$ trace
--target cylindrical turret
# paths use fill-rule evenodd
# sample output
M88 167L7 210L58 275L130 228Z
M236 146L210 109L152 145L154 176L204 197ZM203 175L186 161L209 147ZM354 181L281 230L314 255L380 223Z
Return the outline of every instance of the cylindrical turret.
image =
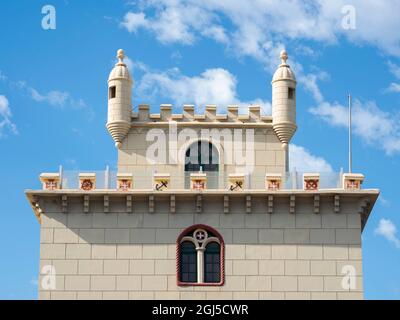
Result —
M117 53L118 62L110 73L108 80L108 118L106 126L114 141L117 148L120 148L123 140L127 134L130 128L131 122L132 105L131 102L131 93L133 82L128 69L126 65L123 61L124 57L124 52L121 48Z
M280 54L281 62L273 77L272 84L272 108L273 128L275 132L282 144L282 146L285 151L285 163L286 171L288 171L288 145L293 135L297 128L296 123L296 79L294 74L290 67L286 62L288 58L287 52L284 50Z

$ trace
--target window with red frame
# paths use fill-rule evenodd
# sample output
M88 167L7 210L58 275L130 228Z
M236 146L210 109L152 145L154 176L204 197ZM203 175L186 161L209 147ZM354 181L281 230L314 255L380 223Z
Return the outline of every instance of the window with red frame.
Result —
M199 225L188 228L179 236L177 245L178 255L177 253L178 262L178 285L222 285L223 279L223 240L220 234L213 229L203 225Z

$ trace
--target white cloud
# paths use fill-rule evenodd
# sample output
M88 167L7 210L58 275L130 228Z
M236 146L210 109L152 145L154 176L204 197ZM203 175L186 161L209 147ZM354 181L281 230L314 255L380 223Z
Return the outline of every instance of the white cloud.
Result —
M72 97L70 93L63 91L53 90L43 94L39 93L35 88L27 87L28 92L29 92L32 99L37 102L45 102L54 107L63 107L67 105L78 109L87 107L87 106L83 99L77 99L77 100Z
M299 172L313 172L330 173L334 172L331 166L326 160L321 157L314 155L308 150L303 147L292 144L290 144L289 149L289 163L291 171L295 169Z
M385 90L388 92L400 93L400 83L391 83L389 87Z
M270 102L259 99L248 101L243 101L239 99L236 89L237 85L236 77L226 70L221 68L208 69L199 75L191 77L182 74L179 69L175 68L164 72L159 72L149 71L147 67L141 66L145 72L139 83L135 93L142 98L153 100L155 97L169 99L165 102L171 102L175 105L180 107L184 104L193 104L202 109L206 105L215 104L220 108L219 111L223 110L229 105L237 105L240 107L247 107L250 105L259 105L265 114L271 114L271 106Z
M6 81L7 79L7 78L1 70L0 71L0 80L2 81Z
M186 44L191 44L200 36L210 37L227 44L234 49L241 49L239 54L252 56L261 59L267 53L263 46L269 42L280 43L280 39L311 40L327 43L335 43L341 37L345 37L350 41L372 45L390 54L400 56L400 34L392 30L400 30L400 21L397 16L396 12L400 12L400 3L396 0L388 0L384 2L371 0L339 0L335 1L325 0L312 1L308 0L251 1L211 0L196 1L192 0L149 0L141 2L142 11L136 12L127 12L121 24L130 32L136 32L140 27L153 32L159 41L165 43L176 42ZM354 5L356 16L355 30L347 30L342 27L342 21L345 16L342 12L343 6ZM233 32L226 32L222 21L227 21L233 28Z
M18 133L16 126L12 121L11 119L12 115L8 100L5 95L0 95L0 138L4 136L5 134L4 132L8 131L14 134Z
M321 74L310 74L304 75L306 74L300 74L300 76L298 76L298 81L302 84L305 89L311 93L315 101L319 103L323 102L323 96L318 85L318 80L323 80L324 76Z
M389 71L398 79L400 79L400 65L398 65L390 61L388 61L388 64L387 62L389 69Z
M0 80L5 81L11 88L20 90L23 93L28 95L32 99L37 102L44 102L54 107L61 107L68 106L77 109L87 108L91 112L90 108L88 107L83 99L75 99L69 92L58 90L52 90L45 93L41 93L36 89L28 85L27 81L20 81L22 80L15 81L11 80L5 75L0 72Z
M8 99L3 95L0 95L0 115L3 117L11 117L11 111L10 111Z
M224 38L222 29L212 23L213 17L213 13L197 5L188 4L178 1L171 1L169 0L164 3L156 1L149 1L148 5L156 7L155 17L147 18L145 12L129 12L125 14L121 26L125 28L130 32L136 33L141 28L146 29L154 33L159 41L163 43L171 43L178 42L186 44L192 44L195 40L196 36L194 32L211 37L219 41Z
M390 0L384 2L371 0L339 0L335 1L325 0L288 0L250 1L212 0L197 1L193 0L144 0L135 12L127 13L121 25L131 32L136 32L140 27L149 31L162 43L171 43L192 44L201 37L211 38L224 45L234 54L240 57L249 56L260 62L271 73L276 69L280 50L284 48L284 43L290 42L297 44L302 40L310 40L323 44L336 44L340 38L344 38L361 45L365 44L373 46L386 53L400 57L400 33L392 31L400 29L400 20L395 12L400 12L400 1ZM382 148L388 154L400 152L400 130L396 116L383 111L372 101L354 107L354 120L355 132L363 141ZM322 72L307 73L303 69L302 65L296 62L296 57L291 57L290 63L296 74L300 85L312 95L318 106L310 111L335 126L347 127L347 115L346 108L339 104L325 101L318 82L326 79L326 73ZM147 79L157 83L164 83L164 93L183 93L184 97L194 97L193 90L183 89L178 76L177 90L166 90L165 87L172 87L171 78L168 74L166 77L151 77ZM349 5L354 7L356 15L355 30L347 30L341 25L345 15L341 10ZM388 65L395 76L400 77L400 67L389 61ZM387 90L393 92L400 92L400 84L393 82ZM230 87L231 80L227 78L226 93L232 94ZM222 98L219 100L225 104L236 103ZM304 50L292 51L298 55L304 54ZM211 94L207 99L207 104L215 97ZM175 95L174 100L182 101ZM312 54L309 49L305 52Z
M387 62L387 63L390 73L391 73L398 79L400 79L400 66L390 61ZM400 93L400 83L398 83L392 82L389 86L385 91L385 92Z
M384 197L383 196L381 193L378 199L381 205L385 207L389 207L391 204L389 200L388 200Z
M124 27L130 32L132 32L136 33L138 29L142 27L146 28L148 25L148 21L147 21L144 13L142 12L138 13L128 12L125 16L123 22L120 24Z
M380 219L378 227L375 229L374 233L377 235L383 236L385 238L390 242L394 244L397 248L400 248L400 240L397 236L397 229L395 225L391 220L387 219Z
M127 56L125 56L124 60L123 60L127 67L131 73L133 72L134 62Z
M51 91L45 94L41 94L36 90L32 88L30 88L31 95L32 99L38 102L42 102L44 101L48 103L53 106L64 106L66 102L69 98L69 93L65 92L57 91Z
M365 142L383 149L388 155L400 152L400 124L399 117L382 110L373 102L367 102L363 104L359 100L355 100L353 105L352 114L352 124L353 132ZM321 118L331 125L337 127L348 128L348 107L337 103L323 102L316 107L310 109L311 113Z

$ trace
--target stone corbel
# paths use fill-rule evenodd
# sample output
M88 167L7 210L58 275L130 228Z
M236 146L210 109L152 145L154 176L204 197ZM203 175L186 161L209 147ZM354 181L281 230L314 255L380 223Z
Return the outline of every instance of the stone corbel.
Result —
M154 213L155 202L154 199L154 195L149 195L148 201L149 201L148 207L149 205L149 211L150 213Z
M126 212L128 213L132 213L132 207L133 199L132 195L127 195L126 198Z
M196 198L196 211L197 213L201 213L202 211L202 197L201 195L197 195Z
M223 200L224 202L223 201L224 207L224 212L225 214L229 213L229 196L225 195Z
M108 213L109 211L109 197L108 195L104 195L103 204L103 209L104 213Z
M273 214L274 205L273 203L274 197L272 195L268 195L267 201L267 205L268 209L267 211L269 214Z
M38 198L35 196L33 196L31 204L33 208L34 212L35 212L37 217L40 218L40 216L43 212L42 207L41 209L40 204Z
M365 214L370 205L370 199L367 197L360 199L358 213L363 215L364 214Z
M291 195L289 201L289 212L292 214L296 213L295 212L296 198L294 195Z
M320 212L320 195L314 195L314 212L315 214L319 214Z
M335 195L334 198L334 211L335 213L339 213L340 211L340 197L339 195Z
M84 213L89 213L90 201L90 199L89 195L84 195L83 201L83 205Z
M250 195L247 195L246 198L246 213L251 213L252 209L252 199Z
M61 198L61 203L62 211L63 213L67 213L68 209L68 199L67 195L62 195Z
M171 213L175 213L176 211L176 200L175 195L171 195L170 198L170 211Z

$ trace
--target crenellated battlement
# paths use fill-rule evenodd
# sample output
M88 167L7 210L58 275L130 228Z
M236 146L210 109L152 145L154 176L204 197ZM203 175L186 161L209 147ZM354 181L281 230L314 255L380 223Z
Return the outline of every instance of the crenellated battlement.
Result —
M140 122L165 122L174 121L178 122L223 123L239 123L237 124L249 123L272 124L272 116L262 115L260 106L251 106L247 107L247 113L243 114L239 114L239 109L243 110L244 109L234 105L228 106L225 114L217 114L217 105L206 105L204 109L204 113L195 113L195 105L183 105L183 113L172 113L173 107L171 104L160 104L160 113L150 113L150 105L143 104L138 106L138 112L132 112L131 119L131 123Z

